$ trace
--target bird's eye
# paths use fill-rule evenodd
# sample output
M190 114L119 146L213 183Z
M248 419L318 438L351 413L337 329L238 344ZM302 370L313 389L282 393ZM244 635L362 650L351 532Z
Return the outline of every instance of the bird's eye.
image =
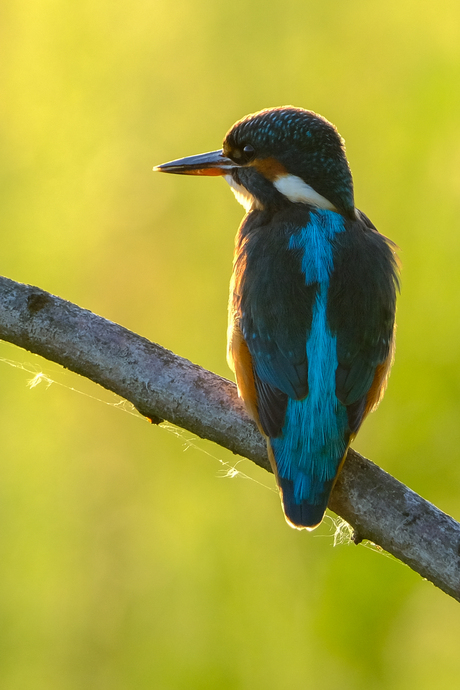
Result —
M253 158L255 154L255 150L253 146L251 145L245 145L243 149L243 156L246 162L248 162Z
M254 147L250 145L246 145L242 148L233 148L230 153L226 154L233 160L240 165L247 163L252 160L255 154Z

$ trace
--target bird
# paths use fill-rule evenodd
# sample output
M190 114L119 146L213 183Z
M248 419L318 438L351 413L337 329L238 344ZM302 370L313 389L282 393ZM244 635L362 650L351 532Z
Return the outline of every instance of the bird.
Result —
M291 527L312 531L322 522L331 493L350 446L366 416L377 407L385 391L394 356L396 299L399 288L399 262L396 245L379 232L367 216L355 207L353 180L345 149L345 143L334 125L317 113L293 105L260 110L237 121L227 132L221 149L168 162L153 168L159 172L203 176L223 176L247 212L237 232L230 290L227 361L234 372L240 397L266 440L269 459L278 487L286 520Z

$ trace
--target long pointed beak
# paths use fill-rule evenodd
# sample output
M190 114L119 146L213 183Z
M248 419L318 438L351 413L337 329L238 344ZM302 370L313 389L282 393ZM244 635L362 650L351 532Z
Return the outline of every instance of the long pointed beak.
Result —
M211 151L206 153L179 159L154 167L152 171L180 174L196 175L217 176L227 174L231 168L239 167L238 165L228 158L223 155L222 150Z

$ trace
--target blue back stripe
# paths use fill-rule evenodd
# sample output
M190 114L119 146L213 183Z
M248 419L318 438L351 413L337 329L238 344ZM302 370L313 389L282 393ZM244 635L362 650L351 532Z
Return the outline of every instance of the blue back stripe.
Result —
M316 502L324 489L324 483L333 479L347 446L345 435L348 424L346 407L336 398L337 340L331 333L327 324L327 298L330 276L333 266L332 240L335 234L345 231L343 217L332 211L318 209L311 212L309 224L290 239L289 248L303 251L302 267L307 285L317 283L318 287L310 332L306 347L308 362L308 375L309 393L303 401L289 399L282 436L270 440L277 463L279 475L294 482L294 500L299 503L303 500Z

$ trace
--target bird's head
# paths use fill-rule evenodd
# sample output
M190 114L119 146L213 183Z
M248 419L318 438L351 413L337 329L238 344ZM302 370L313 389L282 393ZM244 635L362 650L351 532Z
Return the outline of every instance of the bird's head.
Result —
M322 117L310 111L290 106L261 110L236 122L225 136L221 150L181 159L157 166L154 170L179 174L210 175L223 175L246 210L281 207L293 203L304 203L352 216L354 212L353 181L345 153L344 143L334 126Z

